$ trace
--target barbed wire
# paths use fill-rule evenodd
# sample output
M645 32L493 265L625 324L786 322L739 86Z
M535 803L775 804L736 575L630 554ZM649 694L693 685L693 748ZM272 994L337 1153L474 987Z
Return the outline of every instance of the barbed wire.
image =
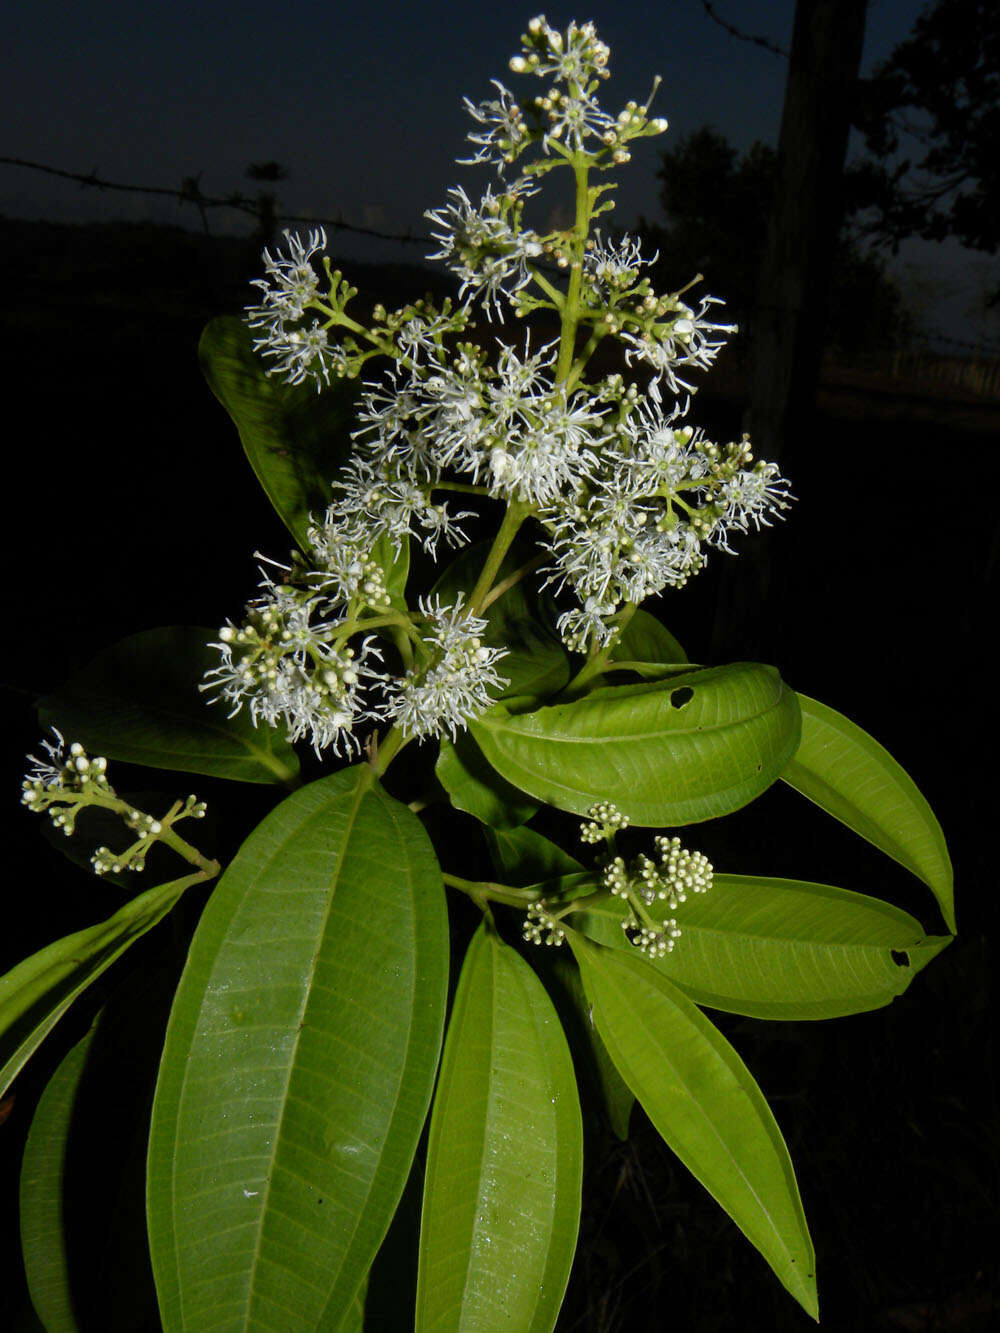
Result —
M231 208L261 221L264 214L260 203L238 192L225 196L209 196L201 192L197 177L185 177L180 188L129 184L107 180L98 176L96 169L88 173L73 172L17 157L0 156L0 165L13 165L37 171L63 179L75 181L86 188L143 194L177 199L180 203L189 203L202 210L212 208ZM341 218L326 218L313 215L275 214L269 216L276 222L301 223L334 228L348 233L390 241L425 245L434 243L431 237L410 232L402 234L362 227L346 222ZM935 334L935 340L972 351L979 355L1000 356L1000 346ZM706 10L712 10L708 0L703 0Z
M17 157L0 156L0 165L11 165L37 171L60 178L75 181L86 188L169 197L197 207L204 217L205 209L230 208L261 220L263 211L260 203L238 191L226 196L210 196L201 192L198 176L184 178L180 188L129 184L107 180L98 176L96 168L88 173L73 172ZM276 222L303 223L333 228L358 235L399 242L424 245L433 243L429 236L408 232L404 234L392 233L348 223L341 217L333 218L277 213L273 216Z
M702 0L702 6L708 17L727 32L732 37L758 46L785 59L790 59L789 51L770 39L757 35L744 32L733 25L716 13L714 4L709 0Z

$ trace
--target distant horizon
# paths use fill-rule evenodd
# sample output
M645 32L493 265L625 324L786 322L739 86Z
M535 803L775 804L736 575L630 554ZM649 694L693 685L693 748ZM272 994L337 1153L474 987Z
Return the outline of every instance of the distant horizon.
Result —
M277 161L290 175L273 186L287 214L330 218L397 235L425 232L424 211L442 205L449 187L463 181L472 190L489 174L455 164L468 150L463 96L477 101L490 94L492 78L520 87L507 65L534 5L501 6L474 12L452 0L372 0L363 13L342 0L277 12L267 0L221 0L210 8L152 2L126 16L114 0L93 0L83 9L67 9L55 0L19 7L8 20L8 67L0 92L1 154L126 184L175 190L194 177L206 195L255 194L263 186L243 174L250 162ZM553 25L591 18L611 48L611 76L600 97L610 108L648 96L655 74L664 76L653 106L671 122L666 137L636 143L633 161L621 171L614 221L627 231L640 217L659 218L658 154L706 124L714 125L742 154L755 142L777 143L787 72L784 56L726 32L726 23L787 51L796 0L716 0L714 22L700 0L666 0L656 11L636 0L593 0L582 9L560 2L543 7ZM920 320L944 339L1000 346L1000 317L971 317L967 310L988 273L1000 285L1000 262L953 245L910 241L893 267L910 293L920 293ZM22 167L0 164L0 216L58 222L147 221L200 230L198 212L167 197L100 191ZM862 73L868 74L908 35L926 0L869 0ZM343 256L353 262L412 262L409 244L341 233ZM211 215L212 234L246 235L250 219L219 211Z

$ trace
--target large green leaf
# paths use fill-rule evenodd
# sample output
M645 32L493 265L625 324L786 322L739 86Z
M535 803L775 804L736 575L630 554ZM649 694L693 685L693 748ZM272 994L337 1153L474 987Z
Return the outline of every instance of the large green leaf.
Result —
M557 1014L532 969L484 924L470 945L456 993L431 1120L422 1217L415 1328L419 1331L493 1329L500 1324L523 1333L548 1333L555 1324L570 1271L579 1222L582 1162L582 1128L572 1062Z
M250 332L242 320L232 317L217 317L204 328L198 348L202 369L210 388L235 423L246 455L271 503L304 551L311 515L320 516L331 500L331 482L349 453L357 386L343 379L320 394L312 384L292 386L265 375L263 364L253 351Z
M26 959L0 978L0 1096L73 1002L90 985L135 941L144 935L168 913L188 887L204 880L200 874L195 874L152 888L134 898L107 920L59 940Z
M471 814L486 825L501 829L516 827L531 818L538 808L537 803L508 782L487 763L473 737L467 731L459 734L454 742L442 737L435 772L455 808Z
M99 654L58 691L39 701L40 718L43 724L56 726L71 741L80 741L88 750L121 761L254 783L292 782L299 771L298 759L284 737L268 727L256 728L246 710L228 718L225 704L210 704L198 687L209 667L219 666L219 653L208 645L218 632L198 627L169 627L142 632L124 639Z
M691 896L675 913L682 935L673 951L651 964L695 1002L722 1010L765 1019L804 1020L830 1018L874 1009L890 1003L949 941L950 936L927 937L917 919L877 899L822 884L718 874L709 893ZM576 927L601 944L632 951L621 927L625 906L616 897L571 918Z
M662 1137L756 1246L785 1286L811 1316L818 1317L814 1254L787 1146L761 1091L735 1051L696 1006L644 959L600 946L573 932L568 936L580 965L595 1024L616 1066Z
M64 1180L74 1104L94 1034L93 1027L66 1055L47 1084L33 1116L22 1163L19 1208L21 1243L26 1279L33 1306L47 1333L80 1333L71 1290L67 1248Z
M593 1022L579 970L573 959L562 956L565 950L547 950L543 957L547 984L559 1011L575 1059L581 1086L585 1090L588 1084L593 1088L602 1111L616 1136L623 1141L628 1139L635 1098L614 1064Z
M933 891L950 930L955 931L952 868L942 830L927 802L906 772L878 742L847 718L827 706L800 694L802 733L798 751L781 776L787 783L922 879Z
M678 826L722 815L747 804L771 784L794 753L799 737L798 702L773 667L743 663L676 675L670 681L601 688L578 700L515 716L498 707L472 724L471 730L488 762L509 782L541 801L581 815L597 800L613 801L636 825Z
M447 983L447 920L441 876L429 840L415 815L384 792L363 764L313 783L284 800L252 833L225 874L201 918L171 1016L155 1101L149 1154L148 1205L151 1246L165 1333L200 1333L208 1327L335 1330L348 1312L399 1201L428 1107L441 1039Z

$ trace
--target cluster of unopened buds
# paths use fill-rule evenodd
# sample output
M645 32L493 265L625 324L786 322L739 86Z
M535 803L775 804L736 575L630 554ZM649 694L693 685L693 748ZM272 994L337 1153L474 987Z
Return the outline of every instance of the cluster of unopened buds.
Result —
M681 933L675 918L654 916L653 909L660 903L672 911L688 900L688 895L708 892L713 882L713 866L702 853L685 849L678 838L659 835L653 839L659 857L656 861L641 853L628 864L619 854L608 860L603 869L602 882L612 895L622 898L628 909L621 926L634 946L649 957L658 958L672 951Z
M544 899L539 899L528 908L523 928L523 939L530 944L558 947L565 942L565 931L556 917L549 912Z
M629 818L612 803L604 801L593 804L580 828L580 839L587 844L607 843L608 853L598 861L601 890L622 899L627 909L620 924L631 945L648 957L656 960L671 952L682 933L675 917L664 917L654 910L660 903L673 912L690 897L709 891L713 882L713 867L704 854L684 848L677 836L655 835L656 861L641 853L629 862L614 852L615 836L629 826ZM529 943L559 946L566 940L561 920L573 907L569 902L557 913L553 904L540 897L528 907L522 937Z
M106 777L107 759L100 756L88 756L82 744L74 741L67 747L61 732L52 727L55 742L43 741L44 757L28 756L29 769L22 783L22 803L35 813L47 811L54 826L67 836L74 834L79 813L88 806L96 806L119 815L127 828L138 836L125 851L116 852L105 846L99 846L90 858L96 875L143 870L149 849L177 822L185 818L204 818L207 806L193 794L178 802L160 819L135 808L118 796Z
M100 756L88 756L82 744L74 741L67 747L61 733L52 728L55 742L42 741L45 758L28 756L29 768L23 780L21 802L30 810L37 813L48 811L52 824L68 837L74 833L76 817L83 807L95 803L95 793L114 798L115 794L106 777L107 759Z

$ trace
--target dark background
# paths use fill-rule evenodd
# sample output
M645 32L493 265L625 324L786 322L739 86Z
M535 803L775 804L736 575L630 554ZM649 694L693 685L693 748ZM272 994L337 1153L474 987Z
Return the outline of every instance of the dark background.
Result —
M788 465L798 500L787 519L734 559L720 554L690 586L654 607L696 661L770 660L794 687L839 709L877 737L912 775L940 818L954 858L960 936L888 1010L812 1025L719 1018L759 1081L789 1142L817 1248L823 1327L831 1330L992 1328L997 1300L998 1111L989 987L996 898L985 855L990 821L995 671L981 642L994 615L997 542L991 497L1000 423L998 400L925 383L828 377ZM7 490L8 582L4 765L11 795L3 818L9 880L0 966L115 910L121 894L72 867L15 799L24 753L39 747L33 703L115 638L163 623L218 624L238 611L255 583L253 550L281 557L289 541L245 464L234 429L205 386L197 364L197 335L213 314L239 312L260 262L251 219L240 236L213 236L151 224L63 224L0 218L0 252L7 270L0 313L11 475ZM588 1169L581 1241L560 1330L803 1329L809 1324L729 1221L676 1164L637 1110L629 1143L618 1144L595 1113L588 1117ZM721 870L816 879L887 898L942 930L929 891L780 784L743 813L697 828L698 842ZM44 1079L88 1017L83 1004L22 1075L0 1135L5 1269L0 1308L11 1327L31 1328L17 1274L13 1206L19 1149ZM713 438L736 438L747 402L746 366L737 344L701 388L691 415ZM214 805L219 848L232 847L267 806L268 794L198 779L193 788ZM362 289L387 301L419 294L427 279L385 260L370 268L353 263ZM96 1177L85 1177L84 1225L107 1232L116 1217ZM150 973L170 966L170 930L160 930L136 961ZM108 1077L98 1132L115 1133L114 1080ZM140 772L119 767L121 786L149 784ZM511 44L494 32L490 56Z

